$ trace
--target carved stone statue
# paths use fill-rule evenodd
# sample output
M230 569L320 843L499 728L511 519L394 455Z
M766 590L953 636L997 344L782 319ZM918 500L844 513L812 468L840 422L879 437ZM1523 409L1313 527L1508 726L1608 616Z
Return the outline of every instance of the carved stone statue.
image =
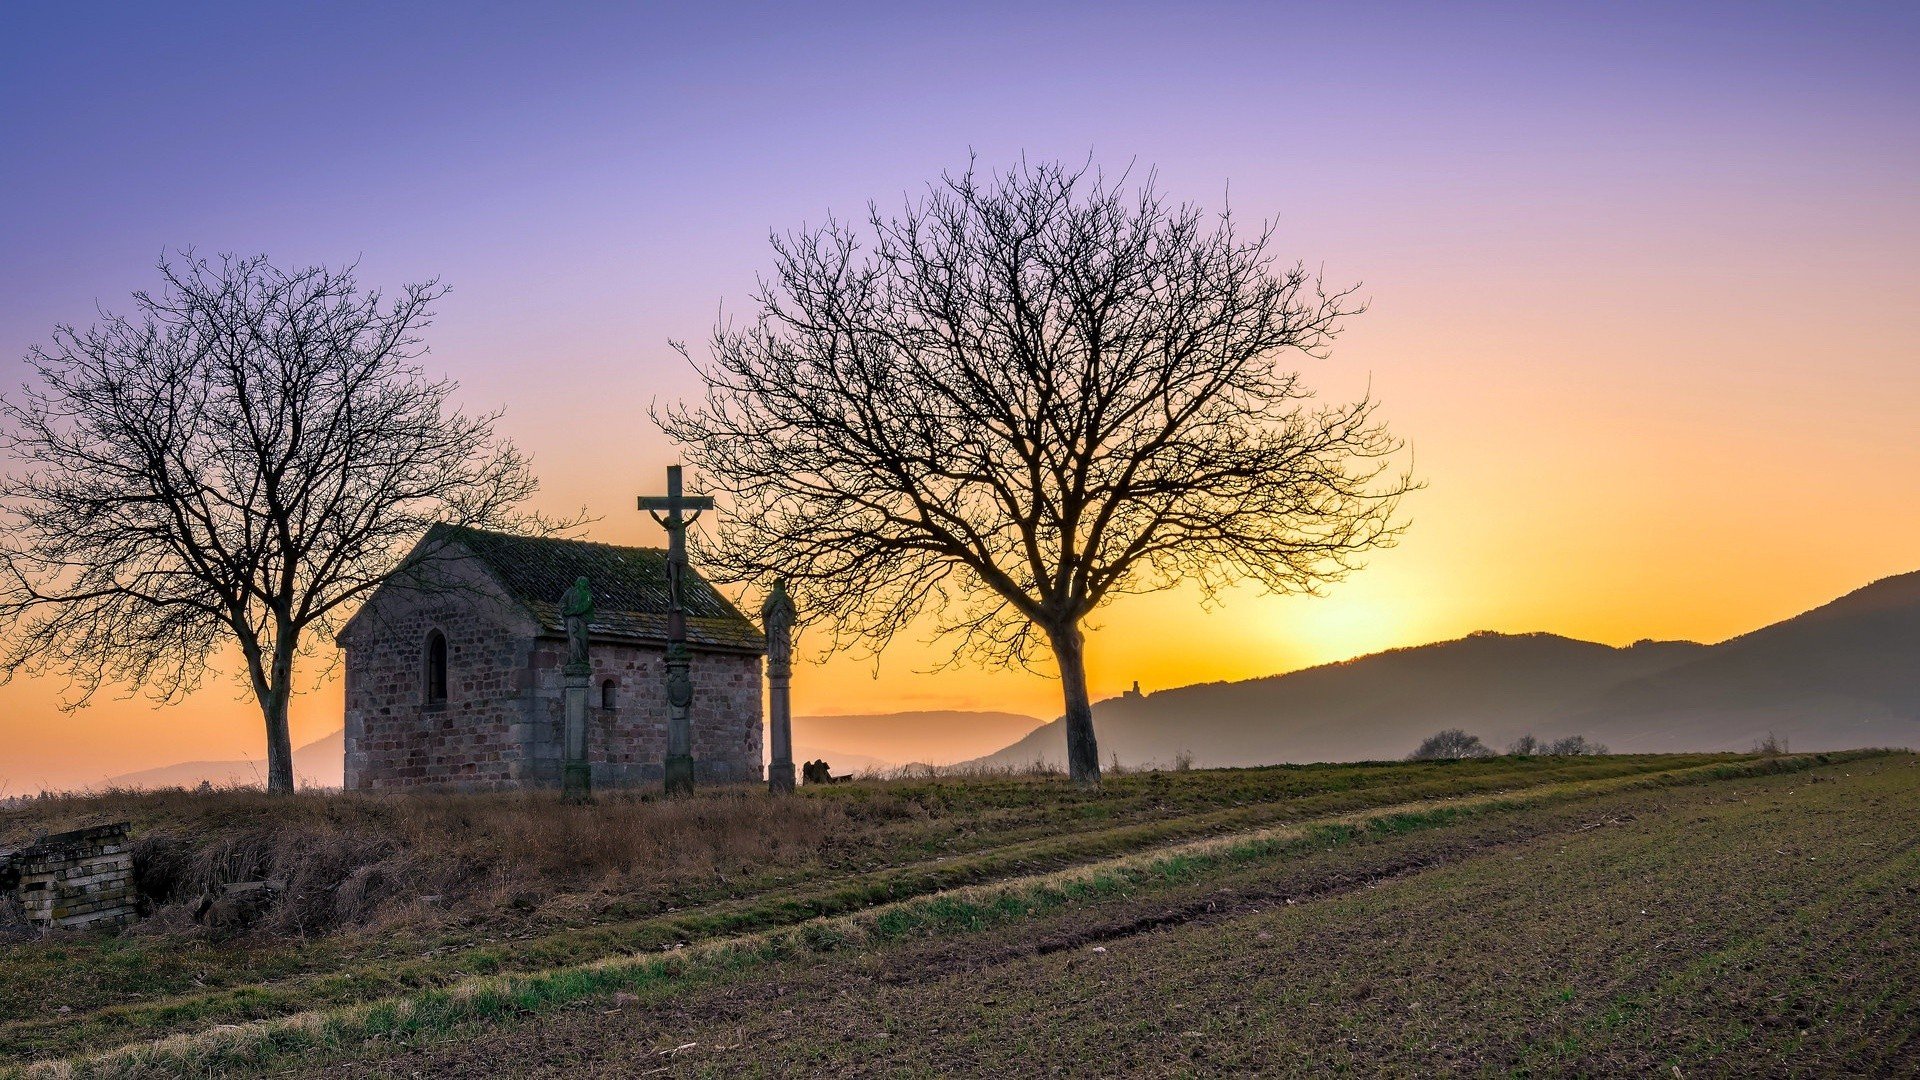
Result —
M777 794L794 790L789 695L793 630L798 611L781 580L776 580L762 607L763 627L768 646L767 665L769 688L769 736L771 755L768 774L770 790Z
M769 665L776 670L790 666L792 651L792 633L797 614L796 607L787 592L783 580L776 580L762 607L763 627L767 642Z
M588 625L595 611L595 605L588 578L581 575L561 599L560 604L568 639L568 667L587 667L590 663L588 655Z

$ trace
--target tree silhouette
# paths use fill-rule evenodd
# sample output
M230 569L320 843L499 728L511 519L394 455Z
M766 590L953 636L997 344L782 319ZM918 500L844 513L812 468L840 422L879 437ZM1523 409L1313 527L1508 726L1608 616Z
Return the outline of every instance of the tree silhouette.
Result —
M1494 753L1476 736L1457 728L1443 730L1424 740L1409 756L1409 760L1417 761L1434 760L1449 760L1490 757Z
M266 726L269 791L290 792L294 785L287 715L296 657L338 625L343 614L391 573L419 566L393 565L399 549L437 519L473 524L538 523L511 510L537 488L524 456L492 434L497 414L465 417L448 404L454 383L428 380L414 363L437 284L408 285L392 302L358 288L351 269L276 270L263 257L222 259L216 265L190 255L160 264L164 289L135 295L135 318L107 315L90 329L59 327L51 349L36 348L27 358L39 380L0 404L0 442L15 460L0 486L0 625L9 630L0 657L0 677L58 669L74 679L79 706L107 682L124 682L160 701L176 700L199 685L217 648L235 643Z
M1299 375L1276 364L1283 355L1322 356L1343 318L1360 310L1348 291L1329 294L1301 267L1275 269L1269 226L1243 237L1230 218L1167 202L1150 176L1134 189L1085 168L1025 164L998 176L948 175L893 217L870 206L865 237L839 222L774 238L775 271L757 290L752 324L715 328L701 402L655 412L711 486L732 497L728 527L702 541L701 558L729 581L785 579L798 605L839 644L861 640L876 651L923 614L956 643L955 655L1024 665L1049 648L1062 678L1071 777L1096 785L1100 766L1085 675L1082 620L1114 596L1192 582L1208 595L1245 577L1277 590L1308 590L1355 567L1359 555L1396 537L1393 509L1408 479L1385 474L1399 444L1374 420L1371 400L1314 408Z

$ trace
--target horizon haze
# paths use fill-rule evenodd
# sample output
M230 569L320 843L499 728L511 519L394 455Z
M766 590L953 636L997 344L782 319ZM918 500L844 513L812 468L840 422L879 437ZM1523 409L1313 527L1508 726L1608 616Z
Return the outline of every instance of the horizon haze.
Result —
M10 152L0 168L0 394L18 391L28 349L153 287L162 251L264 253L286 265L357 263L361 281L389 290L434 277L447 284L423 366L459 381L462 407L506 410L501 430L534 456L542 511L588 510L592 539L659 546L660 530L631 507L676 456L644 414L698 388L669 341L702 347L717 315L744 311L773 234L906 199L974 154L990 170L1027 156L1154 171L1175 198L1277 224L1277 250L1371 299L1325 359L1299 365L1328 401L1371 389L1428 487L1411 498L1406 539L1322 597L1274 597L1243 587L1207 607L1188 589L1122 599L1094 615L1087 656L1093 694L1250 679L1484 630L1552 633L1618 647L1643 637L1720 642L1917 566L1920 393L1920 109L1920 9L1891 3L1828 8L1405 5L1366 11L1299 5L1118 6L1091 22L1063 9L1006 6L977 17L891 5L661 11L611 4L552 10L345 4L269 21L234 3L111 12L23 2L0 9L0 96ZM182 703L161 708L110 693L66 714L57 677L0 685L0 794L75 785L170 762L259 758L261 718L236 680L219 675ZM905 638L879 662L849 654L797 666L794 711L808 717L962 710L1055 717L1058 686L1033 672L939 667L941 653ZM341 726L341 686L333 678L293 702L293 743L308 744ZM800 657L817 661L823 644L802 627ZM333 659L325 647L301 662L316 677Z

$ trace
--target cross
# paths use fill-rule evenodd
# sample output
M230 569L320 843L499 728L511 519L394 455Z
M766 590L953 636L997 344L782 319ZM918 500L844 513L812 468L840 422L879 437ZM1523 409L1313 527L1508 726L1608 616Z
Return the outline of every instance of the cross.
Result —
M682 466L670 465L667 469L667 482L668 494L664 496L639 496L638 509L650 512L655 519L672 533L683 531L686 525L697 519L699 511L713 509L716 504L710 496L685 496L682 492ZM681 517L684 510L694 510L691 516ZM664 517L655 511L667 511Z
M686 559L685 532L701 511L715 508L712 497L687 497L682 492L682 468L674 464L667 469L667 496L638 497L638 509L648 513L668 531L669 545L666 565L669 599L665 661L668 709L668 751L663 765L666 791L670 794L690 794L694 786L694 763L691 753L690 708L694 691L689 673L690 659L686 646L686 631L682 584Z
M667 494L663 496L639 496L637 508L648 513L668 532L668 572L671 609L670 615L678 615L682 605L681 576L685 561L685 534L687 526L697 520L700 511L714 508L714 499L704 496L685 496L682 492L682 466L672 465L667 468Z

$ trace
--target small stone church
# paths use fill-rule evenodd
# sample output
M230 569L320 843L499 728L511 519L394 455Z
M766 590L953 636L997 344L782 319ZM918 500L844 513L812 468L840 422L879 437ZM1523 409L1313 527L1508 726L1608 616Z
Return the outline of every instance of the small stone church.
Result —
M588 739L591 781L596 788L660 782L668 741L664 666L668 595L665 551L571 540L526 537L436 524L415 549L419 567L379 587L336 637L345 654L345 788L367 790L436 786L474 789L560 786L562 774L564 723L563 670L569 648L559 600L577 578L588 578L596 606L588 628L592 669ZM686 629L695 694L690 715L696 779L704 783L762 780L762 667L765 645L760 629L697 573L685 579Z

